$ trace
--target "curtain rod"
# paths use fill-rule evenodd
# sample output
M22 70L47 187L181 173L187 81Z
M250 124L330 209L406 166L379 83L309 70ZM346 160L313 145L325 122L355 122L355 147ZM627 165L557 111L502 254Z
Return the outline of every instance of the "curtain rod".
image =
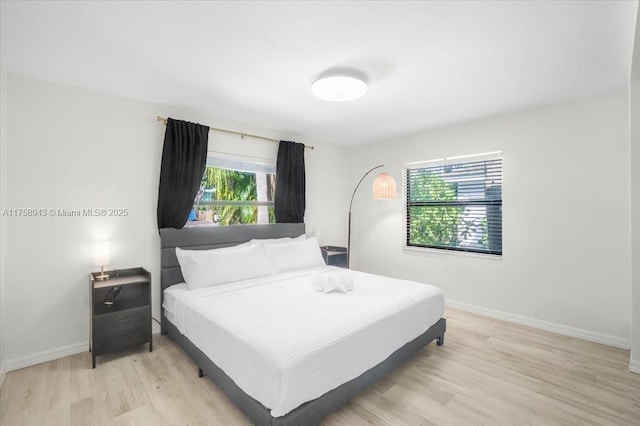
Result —
M219 128L212 127L208 126L210 131L215 131L230 134L239 135L243 139L245 137L249 137L263 140L276 143L279 143L280 141L276 139L261 136L257 135L230 130ZM166 127L167 122L167 118L162 117L157 115L157 121L162 121ZM311 145L304 145L304 147L312 150L316 148Z

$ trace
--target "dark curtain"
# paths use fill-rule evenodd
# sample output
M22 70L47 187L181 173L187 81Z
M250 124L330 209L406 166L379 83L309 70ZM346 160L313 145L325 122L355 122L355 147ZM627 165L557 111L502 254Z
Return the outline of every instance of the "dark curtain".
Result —
M299 143L284 141L280 141L277 158L276 183L274 203L275 217L277 223L303 223L306 204L305 194L306 180L305 174L304 145Z
M194 204L194 200L201 183L206 164L209 127L183 121L168 118L165 134L160 175L157 214L158 228L182 228L186 223Z

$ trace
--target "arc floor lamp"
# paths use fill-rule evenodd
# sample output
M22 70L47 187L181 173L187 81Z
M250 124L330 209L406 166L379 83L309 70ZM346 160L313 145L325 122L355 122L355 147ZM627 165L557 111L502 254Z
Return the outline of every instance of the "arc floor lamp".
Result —
M374 180L372 190L373 199L391 199L396 198L396 186L394 178L385 172L381 172ZM356 186L354 190L350 201L348 217L348 234L347 257L347 267L350 267L350 254L351 226L352 206L355 195L359 187L363 181L371 172L384 166L383 164L378 166L374 167L365 173Z

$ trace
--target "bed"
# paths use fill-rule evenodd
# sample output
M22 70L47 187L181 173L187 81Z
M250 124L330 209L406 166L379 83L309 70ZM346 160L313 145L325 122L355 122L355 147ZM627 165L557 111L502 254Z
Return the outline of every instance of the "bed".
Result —
M304 223L173 229L161 229L161 284L162 332L180 345L198 365L201 374L210 378L255 425L287 425L314 424L371 385L434 340L443 345L446 322L441 316L443 306L441 294L433 287L394 279L394 292L380 295L388 279L355 272L344 272L352 275L356 290L349 294L322 294L310 290L309 279L324 274L338 274L335 267L317 266L308 270L291 271L235 283L188 290L176 255L176 249L203 250L240 245L254 239L273 239L299 236L305 232ZM291 342L273 331L287 326L287 318L299 318L294 323L304 324L303 317L311 315L312 307L323 314L318 330L344 330L344 337L335 332L321 338L312 332L298 332L298 338ZM380 299L390 300L388 309L394 309L393 321L400 322L404 337L390 331L392 316L367 307L376 305ZM338 307L354 299L354 294L363 301L346 309ZM236 359L240 365L253 366L253 372L230 364L230 359ZM242 311L250 308L257 319ZM330 375L325 371L329 365L334 366ZM406 291L396 291L399 287L406 287ZM290 296L295 304L286 301ZM368 316L367 322L358 320ZM292 312L285 312L290 305Z

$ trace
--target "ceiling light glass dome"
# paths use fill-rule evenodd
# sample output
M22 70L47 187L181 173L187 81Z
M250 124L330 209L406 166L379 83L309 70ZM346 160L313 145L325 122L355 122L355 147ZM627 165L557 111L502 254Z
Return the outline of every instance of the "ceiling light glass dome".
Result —
M343 102L357 99L363 96L367 91L367 85L362 79L350 76L342 75L333 75L331 76L321 77L312 84L311 89L312 93L317 97L324 100L336 102Z

